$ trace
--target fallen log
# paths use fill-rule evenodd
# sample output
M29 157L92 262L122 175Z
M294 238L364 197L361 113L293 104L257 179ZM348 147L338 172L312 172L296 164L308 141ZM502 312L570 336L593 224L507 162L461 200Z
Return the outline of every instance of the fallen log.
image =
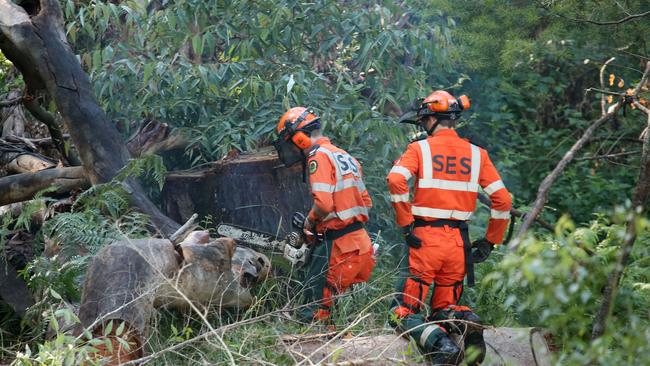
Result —
M155 307L165 307L185 310L203 309L208 306L220 307L248 307L253 301L249 286L262 280L268 273L268 260L263 255L244 248L236 248L234 241L230 239L217 239L204 244L185 242L181 244L182 258L169 240L148 238L120 241L103 248L94 258L88 269L82 295L79 317L82 326L96 336L119 337L132 344L129 349L119 346L119 342L114 342L113 350L103 349L102 355L110 357L110 364L117 364L142 357L144 353L143 346L147 338L149 322ZM121 323L125 323L119 335L116 330Z
M41 190L52 187L52 191L47 194L52 195L59 195L66 194L72 190L80 188L89 188L89 182L82 167L65 167L67 168L48 169L33 173L24 173L0 178L0 206L12 203L30 200Z
M3 139L0 139L0 167L4 168L8 174L33 173L42 170L56 167L57 161L34 152L29 146L21 143L11 143Z
M414 343L396 334L382 334L370 336L344 336L339 339L333 339L331 335L318 337L297 335L284 337L280 346L293 357L296 363L331 365L416 365L427 365L431 363L425 361ZM484 335L487 346L487 355L482 365L540 366L551 365L551 353L542 331L537 328L499 328L485 328Z
M192 214L197 213L201 216L210 216L214 223L232 223L283 236L291 230L291 218L294 212L299 211L306 213L312 202L308 186L302 180L302 172L300 166L285 168L279 161L273 148L267 148L248 154L244 154L215 162L207 167L185 171L169 172L163 190L163 210L170 217L179 222L185 222Z

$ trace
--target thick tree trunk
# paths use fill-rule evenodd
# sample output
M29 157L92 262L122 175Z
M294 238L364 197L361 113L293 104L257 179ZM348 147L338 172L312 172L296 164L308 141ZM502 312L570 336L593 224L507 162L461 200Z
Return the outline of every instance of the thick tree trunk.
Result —
M67 42L65 37L62 12L57 0L43 0L30 2L30 6L24 8L8 0L0 0L0 49L21 72L29 90L34 92L45 89L54 101L78 150L86 173L91 183L96 184L110 181L123 166L130 157L129 153L118 132L105 115L94 96L89 79ZM172 234L179 225L165 216L150 202L139 185L134 180L128 180L134 204L145 213L149 214L153 223L165 234Z
M82 167L66 167L68 168L48 169L33 173L24 173L0 178L0 206L12 203L26 201L31 199L40 191L47 188L54 187L48 194L53 196L67 194L72 190L80 188L88 188L89 184L88 180Z
M181 243L182 260L171 241L164 239L136 239L118 242L103 248L94 258L88 269L82 295L79 317L83 326L96 335L109 334L113 337L120 337L133 344L129 350L119 347L119 342L114 342L113 352L104 348L102 355L111 356L111 364L117 364L142 357L150 319L156 305L182 309L194 309L205 306L230 307L248 307L253 300L248 287L264 279L268 273L269 262L265 256L244 248L236 248L233 239L218 239L204 244L196 243L191 238ZM124 332L118 335L115 331L121 322L125 322ZM105 327L113 320L112 332Z
M347 339L330 339L333 335L328 337L308 336L289 336L284 338L284 349L295 358L296 363L301 362L305 364L342 365L427 365L431 363L416 360L418 356L417 347L404 338L397 335L383 335L355 337ZM482 366L494 365L531 366L551 365L551 357L548 345L541 331L536 328L489 328L484 331L485 342L488 346L486 358Z
M291 230L291 217L296 210L305 213L311 207L312 201L307 184L303 182L301 168L297 166L287 169L278 161L276 152L271 148L212 163L211 167L194 170L168 173L163 191L163 208L168 215L178 221L185 221L194 213L204 216L210 215L214 223L224 222L236 224L276 234L283 235Z

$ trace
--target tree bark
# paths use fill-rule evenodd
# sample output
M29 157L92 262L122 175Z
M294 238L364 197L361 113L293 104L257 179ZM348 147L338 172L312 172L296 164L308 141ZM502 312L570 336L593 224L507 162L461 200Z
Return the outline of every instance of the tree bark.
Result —
M126 163L130 156L117 130L108 119L95 98L89 79L66 40L63 23L63 15L57 0L40 0L28 8L24 8L8 0L0 0L0 49L21 72L29 90L35 92L45 89L54 101L77 148L87 176L92 184L109 182ZM130 188L132 203L145 213L149 215L154 225L165 235L173 233L179 225L164 215L148 199L142 189L134 180L130 179L126 183Z
M163 208L168 215L180 222L186 221L194 212L204 217L210 215L215 223L232 223L282 236L291 231L291 217L296 210L306 214L312 203L308 186L302 180L302 172L299 166L285 168L279 161L273 148L267 148L248 154L244 154L212 163L209 167L187 171L171 172L167 175L163 191Z
M89 187L89 182L82 167L66 167L68 168L50 169L44 170L34 173L24 173L0 178L0 206L12 203L26 201L31 199L41 190L51 187L57 187L48 193L50 195L61 195L66 194L75 189Z
M0 136L7 136L12 135L22 137L25 135L25 115L20 103L22 99L19 92L14 90L7 95L8 100L13 102L3 106L1 122L2 128ZM15 103L12 101L18 101Z

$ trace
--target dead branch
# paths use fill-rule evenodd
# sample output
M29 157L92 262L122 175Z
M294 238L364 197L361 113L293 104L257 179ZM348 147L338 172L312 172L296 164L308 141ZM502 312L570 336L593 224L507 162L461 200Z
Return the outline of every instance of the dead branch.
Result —
M600 69L599 77L600 81L601 89L605 89L604 73L606 68L608 64L615 60L615 57L612 57L605 62ZM605 115L606 113L606 99L604 94L602 95L601 96L601 115Z
M478 196L480 202L489 208L492 204L492 202L488 196L480 192ZM535 221L543 227L548 230L552 232L554 231L554 226L544 220L540 218L536 218ZM511 215L515 217L524 217L527 213L513 208L510 210Z
M176 246L185 239L188 233L196 228L195 222L199 215L195 213L187 220L188 221L184 224L175 232L168 239Z
M525 217L510 247L513 251L517 249L530 226L535 219L541 212L546 202L548 193L552 185L560 176L566 167L574 158L577 152L589 141L596 130L606 122L610 120L624 105L625 100L618 102L610 108L608 112L592 123L583 134L565 154L550 174L546 176L539 187L536 199L531 210ZM648 78L650 71L650 62L647 62L645 70L641 79L635 88L631 97L635 98Z
M636 151L624 152L600 155L583 157L574 159L577 161L584 161L591 160L606 159L616 157L626 156L631 155L635 155L642 151Z
M633 194L631 210L628 214L626 222L626 231L615 266L608 278L608 282L603 294L603 301L595 318L595 323L592 332L592 340L604 335L607 324L612 312L612 306L615 301L621 276L629 260L637 234L637 219L644 216L645 208L645 204L650 194L650 133L646 133L644 137L643 148L640 167L639 177ZM636 101L635 105L647 115L647 125L646 130L650 130L650 110ZM648 64L650 68L650 62Z
M81 162L78 157L71 153L71 149L66 148L64 137L59 126L54 117L54 116L42 108L39 104L36 98L23 98L23 104L28 111L37 119L47 126L52 140L51 141L59 152L63 161L73 166L80 166Z
M615 92L591 87L585 90L585 93L594 92L599 93L605 95L619 96L620 97L625 96L626 94L622 92ZM604 95L601 99L601 105L603 111L604 109L605 104L603 103L602 102L604 99ZM602 114L604 115L606 112Z
M642 13L637 14L633 14L625 17L618 20L610 21L599 21L588 19L567 18L576 22L588 23L598 25L616 25L624 23L632 20L650 15L650 10Z
M0 108L2 108L10 106L21 103L23 98L22 97L19 97L15 98L3 101L0 101Z
M55 186L57 188L48 193L51 195L60 195L65 194L75 189L89 187L89 182L82 167L65 167L67 168L49 169L44 170L34 173L24 173L0 178L0 205L4 205L12 203L26 201L31 199L41 190Z

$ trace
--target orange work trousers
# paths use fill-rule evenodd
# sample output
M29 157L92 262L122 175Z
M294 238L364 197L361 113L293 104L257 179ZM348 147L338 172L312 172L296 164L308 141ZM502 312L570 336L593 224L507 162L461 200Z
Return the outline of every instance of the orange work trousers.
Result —
M313 252L306 280L306 292L305 301L317 303L307 309L312 318L326 320L330 314L330 309L334 303L334 296L344 293L352 284L368 281L375 264L370 238L364 228L347 234L333 241L325 240L316 247ZM306 319L308 314L304 314Z
M423 226L414 228L414 234L422 240L422 246L417 249L408 247L408 268L404 263L397 287L397 291L401 293L398 299L398 306L395 311L400 318L419 312L420 308L424 304L430 285L434 285L431 300L431 307L433 311L456 305L462 293L462 282L465 276L464 243L459 229L446 226L440 227Z

